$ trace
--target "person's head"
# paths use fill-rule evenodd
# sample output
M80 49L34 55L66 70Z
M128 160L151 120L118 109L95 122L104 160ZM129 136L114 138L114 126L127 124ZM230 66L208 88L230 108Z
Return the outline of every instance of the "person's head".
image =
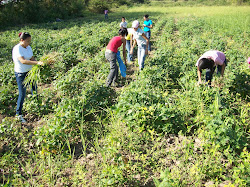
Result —
M132 22L132 27L136 32L138 29L140 24L138 20L136 20Z
M128 33L127 28L121 28L121 30L120 28L118 32L119 36L126 37L124 36L128 35Z
M149 18L148 19L149 15L147 14L145 15L144 16L144 20L148 20Z
M125 22L125 17L122 17L122 22Z
M211 59L203 58L199 60L198 65L199 70L202 71L202 69L209 69L213 70L214 65L214 61Z
M25 47L28 47L26 46L30 45L31 41L31 35L29 33L25 32L20 32L18 36L19 36L21 45Z

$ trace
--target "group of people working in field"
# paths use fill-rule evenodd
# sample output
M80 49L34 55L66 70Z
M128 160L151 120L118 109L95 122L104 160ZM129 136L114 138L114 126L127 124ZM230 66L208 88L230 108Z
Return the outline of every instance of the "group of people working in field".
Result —
M106 48L105 54L105 58L109 61L110 65L110 72L107 79L106 84L107 87L112 86L119 86L118 81L118 70L117 59L119 59L118 50L119 46L123 46L123 58L126 67L127 62L133 61L133 51L137 43L137 57L140 71L143 70L146 56L151 49L150 41L151 33L151 29L153 28L153 24L148 15L145 15L144 17L143 30L141 27L139 21L136 20L132 22L132 28L127 28L127 23L123 16L118 35L118 36L113 37L109 42ZM19 92L18 100L17 101L16 116L22 123L26 123L26 121L22 115L22 109L26 92L26 88L24 84L24 80L28 73L31 69L33 65L44 65L43 61L36 61L33 55L32 49L30 46L31 40L31 36L28 32L19 33L20 42L13 48L12 52L12 56L14 64L14 70ZM216 50L212 50L204 53L198 60L196 64L197 68L198 76L198 83L201 84L202 83L201 76L202 70L206 68L206 82L211 85L212 76L217 66L218 73L219 71L223 77L225 68L227 64L226 58L224 53ZM32 91L37 89L35 84L32 88Z
M106 48L105 55L106 59L110 62L110 71L106 84L107 87L112 86L119 86L118 81L118 67L117 62L116 64L117 58L118 49L122 44L123 48L123 56L125 65L127 65L127 61L129 62L133 60L133 51L135 47L136 43L138 47L137 52L137 57L139 66L139 70L142 70L144 68L144 64L146 56L151 49L150 46L150 41L151 29L153 28L153 24L148 15L145 15L144 18L143 30L140 28L140 24L138 20L133 21L132 24L132 28L127 28L127 22L126 22L124 17L122 17L122 21L120 24L120 28L118 34L118 36L113 37L109 42ZM126 53L126 49L127 51L127 56Z
M106 59L110 62L110 72L106 83L107 87L111 86L111 85L115 86L119 86L118 81L117 83L118 77L118 67L116 62L118 49L123 43L123 57L126 66L126 61L131 62L133 59L133 50L136 44L138 45L137 57L140 71L143 70L146 56L151 49L150 40L151 34L151 30L153 26L152 20L150 20L148 15L144 16L143 30L141 29L139 21L136 20L132 22L132 28L127 28L127 23L124 17L122 17L122 21L120 24L120 29L118 33L119 36L116 36L111 39L106 49L105 55ZM220 73L223 77L225 68L227 64L226 58L224 53L220 51L215 50L211 50L204 53L198 60L196 64L197 68L198 80L198 84L202 84L201 75L203 69L206 69L206 73L205 80L210 87L211 85L212 77L214 72L217 66L217 73ZM127 60L126 56L125 45L127 52Z

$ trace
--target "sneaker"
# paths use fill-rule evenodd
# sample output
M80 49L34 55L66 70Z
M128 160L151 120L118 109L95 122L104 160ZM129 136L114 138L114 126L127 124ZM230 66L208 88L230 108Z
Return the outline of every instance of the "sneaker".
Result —
M22 115L17 115L17 117L16 115L17 119L19 119L21 123L27 123L27 122L23 117Z

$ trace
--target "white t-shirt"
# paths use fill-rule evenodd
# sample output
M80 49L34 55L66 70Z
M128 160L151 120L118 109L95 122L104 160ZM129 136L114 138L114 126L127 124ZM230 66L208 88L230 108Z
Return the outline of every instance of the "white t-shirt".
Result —
M31 71L32 65L29 65L23 64L17 59L20 57L24 57L25 60L30 60L32 58L33 54L33 52L30 46L27 46L27 48L22 47L20 44L20 43L15 46L14 47L12 51L12 58L14 62L14 71L18 73L24 73L29 71L30 69Z
M128 31L128 35L126 36L126 40L130 40L132 33L133 35L133 30L135 29L131 28L128 28L127 31Z
M126 22L121 22L120 25L120 27L127 28L127 22L125 21Z
M145 32L141 29L139 27L137 31L133 30L133 39L136 39L138 46L146 45L146 41L142 36L142 34Z

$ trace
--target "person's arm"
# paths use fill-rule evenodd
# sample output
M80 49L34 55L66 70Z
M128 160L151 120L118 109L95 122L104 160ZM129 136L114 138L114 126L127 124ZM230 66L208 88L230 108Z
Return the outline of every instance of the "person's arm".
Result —
M153 28L153 24L152 24L148 26L144 24L144 27L147 27L151 29Z
M123 45L123 56L125 65L127 66L126 59L126 39L124 38L122 39Z
M198 81L198 84L201 84L202 83L201 76L201 72L197 66Z
M136 44L136 40L134 40L134 43L133 40L133 35L131 35L131 41L130 39L131 43L133 42L133 45L132 43L131 45L130 54L133 54L133 50Z
M32 56L33 57L29 60L25 60L24 57L19 57L18 59L22 64L31 65L43 65L44 63L40 61L36 61L34 57Z
M226 66L225 63L223 63L221 71L221 75L223 78L224 74L224 71Z
M148 26L145 24L142 25L145 27L147 27L151 29L153 28L153 23L151 22L152 23Z
M149 41L147 37L146 37L144 33L142 33L142 37L146 40L146 50L145 54L147 55L148 53L148 49Z

